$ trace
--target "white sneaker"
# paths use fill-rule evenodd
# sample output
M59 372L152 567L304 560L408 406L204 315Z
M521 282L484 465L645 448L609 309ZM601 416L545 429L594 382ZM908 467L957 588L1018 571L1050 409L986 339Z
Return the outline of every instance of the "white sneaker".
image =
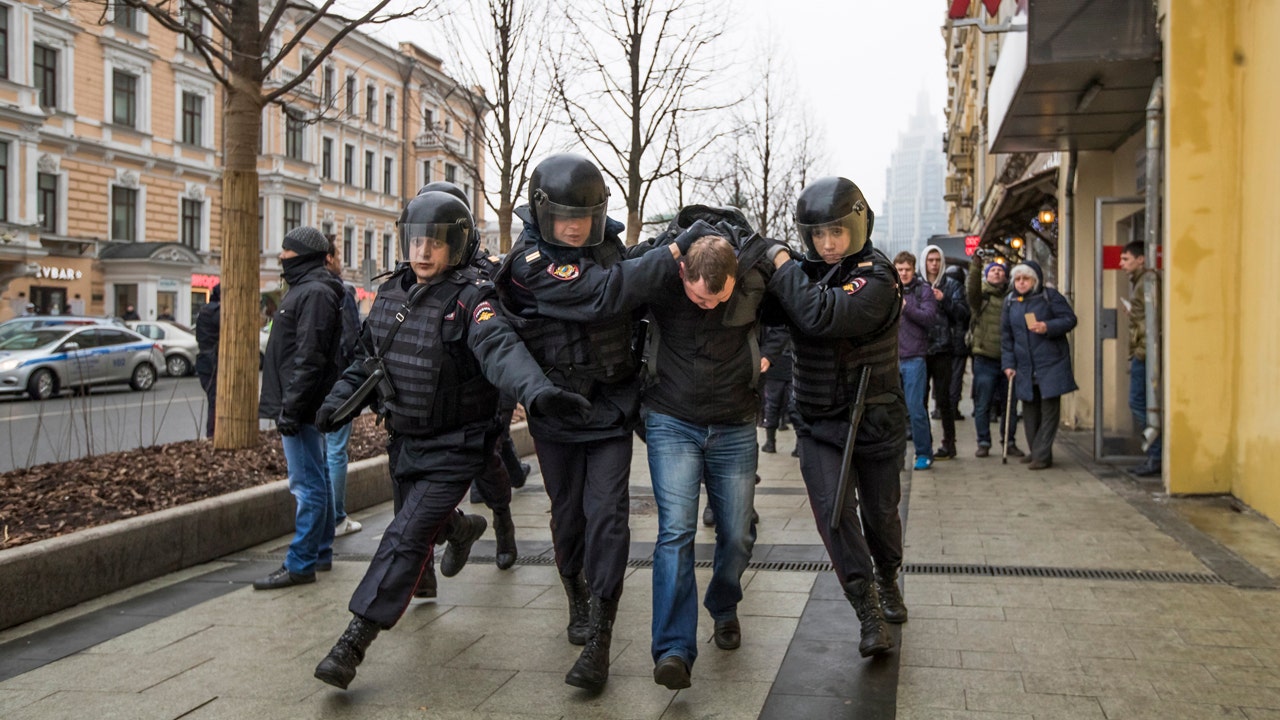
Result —
M338 524L335 528L335 537L343 536L355 533L362 530L362 524L347 517L343 522Z

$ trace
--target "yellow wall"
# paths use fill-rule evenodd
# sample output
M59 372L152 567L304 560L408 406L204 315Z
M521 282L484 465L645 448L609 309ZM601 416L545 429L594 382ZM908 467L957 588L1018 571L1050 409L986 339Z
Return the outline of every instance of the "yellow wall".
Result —
M1167 191L1165 209L1167 247L1166 390L1169 408L1164 462L1170 493L1231 492L1270 518L1280 520L1280 391L1276 386L1275 369L1280 363L1280 323L1275 320L1276 293L1272 280L1280 269L1280 251L1275 238L1280 217L1275 198L1280 187L1280 167L1276 162L1274 128L1280 125L1280 99L1274 91L1274 81L1280 71L1280 50L1271 42L1280 32L1280 5L1262 0L1168 0L1164 54L1168 110Z

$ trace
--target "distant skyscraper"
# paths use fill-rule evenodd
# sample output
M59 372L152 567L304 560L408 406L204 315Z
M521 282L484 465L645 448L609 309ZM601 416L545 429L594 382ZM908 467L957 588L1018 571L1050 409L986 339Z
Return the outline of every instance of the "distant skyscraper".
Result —
M876 216L873 241L891 260L897 252L908 250L918 255L931 235L948 233L946 206L944 200L945 157L936 117L929 112L926 93L921 90L916 113L910 120L908 129L900 134L898 146L892 153L886 184L888 196Z

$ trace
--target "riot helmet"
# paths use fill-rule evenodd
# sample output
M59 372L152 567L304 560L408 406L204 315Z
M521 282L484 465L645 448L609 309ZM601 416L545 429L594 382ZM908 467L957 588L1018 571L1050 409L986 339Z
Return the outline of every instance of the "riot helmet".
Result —
M872 231L875 216L861 192L853 182L842 177L823 177L806 186L801 192L797 200L795 220L807 260L835 263L862 250ZM842 249L838 241L833 244L830 239L833 234L838 238L842 233L849 239Z
M435 191L448 193L458 198L470 209L470 201L463 189L454 183L447 181L432 181L423 186L416 195L422 195L426 193Z
M550 155L535 167L530 178L530 207L543 239L551 244L568 247L594 246L603 243L609 192L600 170L586 158L570 153Z
M424 244L430 247L440 247L442 243L449 248L448 261L449 266L457 266L469 262L475 251L477 240L474 221L468 207L452 194L436 191L430 191L412 198L404 209L398 226L402 260L412 262L414 249Z

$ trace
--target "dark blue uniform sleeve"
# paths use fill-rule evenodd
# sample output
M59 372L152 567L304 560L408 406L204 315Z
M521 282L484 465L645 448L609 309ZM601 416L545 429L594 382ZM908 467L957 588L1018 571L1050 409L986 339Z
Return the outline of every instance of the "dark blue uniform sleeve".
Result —
M896 282L877 276L861 277L841 286L825 287L811 280L797 262L788 262L775 272L769 284L769 290L778 298L793 323L800 332L813 337L854 337L874 332L882 328L895 312L895 303L901 303Z
M547 378L514 329L498 309L498 303L492 287L476 285L464 290L459 300L470 315L467 336L468 346L480 363L483 374L498 389L513 396L527 408L538 395L555 388L554 384Z
M511 282L527 290L536 300L538 314L544 317L577 322L596 321L628 312L660 295L667 282L678 274L678 264L668 251L646 253L641 257L619 262L607 268L588 258L560 263L535 250L527 252L514 260L511 272Z

